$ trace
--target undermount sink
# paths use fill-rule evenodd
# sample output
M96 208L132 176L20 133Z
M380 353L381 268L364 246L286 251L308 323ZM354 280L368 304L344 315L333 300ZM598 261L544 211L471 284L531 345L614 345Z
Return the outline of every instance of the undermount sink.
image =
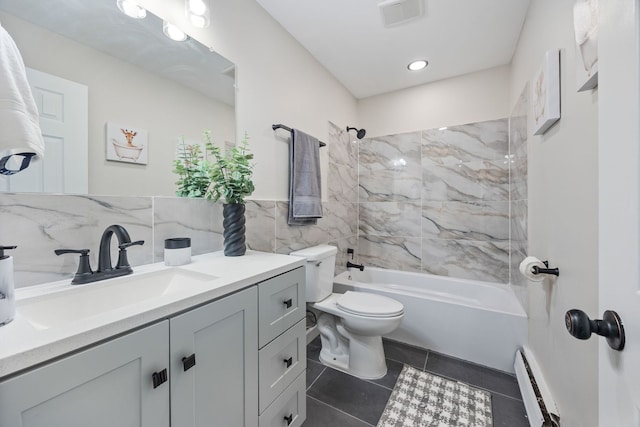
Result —
M163 270L126 276L83 285L76 285L69 289L44 295L16 301L16 311L37 329L46 329L106 313L124 307L129 306L184 290L200 286L219 278L215 276L179 269Z

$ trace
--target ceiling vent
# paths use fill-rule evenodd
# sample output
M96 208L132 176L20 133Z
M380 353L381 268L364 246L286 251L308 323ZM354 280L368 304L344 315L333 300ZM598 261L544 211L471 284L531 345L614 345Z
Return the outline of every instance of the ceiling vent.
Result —
M385 0L378 3L382 16L383 22L385 27L389 27L398 25L420 17L423 13L423 0Z

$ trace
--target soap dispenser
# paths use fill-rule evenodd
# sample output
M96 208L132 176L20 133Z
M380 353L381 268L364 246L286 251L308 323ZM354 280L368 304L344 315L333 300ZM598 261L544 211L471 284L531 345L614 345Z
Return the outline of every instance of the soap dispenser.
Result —
M0 326L4 325L12 321L15 315L14 275L13 266L13 259L10 255L5 255L4 251L14 249L18 246L0 246Z

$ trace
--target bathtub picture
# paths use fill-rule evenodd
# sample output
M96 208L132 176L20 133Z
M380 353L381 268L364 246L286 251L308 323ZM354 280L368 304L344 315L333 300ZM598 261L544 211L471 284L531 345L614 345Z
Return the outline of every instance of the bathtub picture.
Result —
M544 134L554 123L560 119L560 93L559 50L555 49L546 51L542 66L535 75L532 81L532 91L533 127L535 135Z
M106 127L106 159L110 161L115 161L145 165L147 164L148 138L148 134L146 130L127 126L123 126L111 122L107 122Z

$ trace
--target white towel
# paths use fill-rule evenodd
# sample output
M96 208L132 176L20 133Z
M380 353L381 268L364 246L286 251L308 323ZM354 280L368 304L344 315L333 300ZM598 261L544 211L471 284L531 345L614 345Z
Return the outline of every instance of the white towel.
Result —
M0 174L10 175L26 168L31 160L43 158L44 154L44 143L41 130L38 121L38 112L26 77L25 66L16 44L6 30L0 25Z

